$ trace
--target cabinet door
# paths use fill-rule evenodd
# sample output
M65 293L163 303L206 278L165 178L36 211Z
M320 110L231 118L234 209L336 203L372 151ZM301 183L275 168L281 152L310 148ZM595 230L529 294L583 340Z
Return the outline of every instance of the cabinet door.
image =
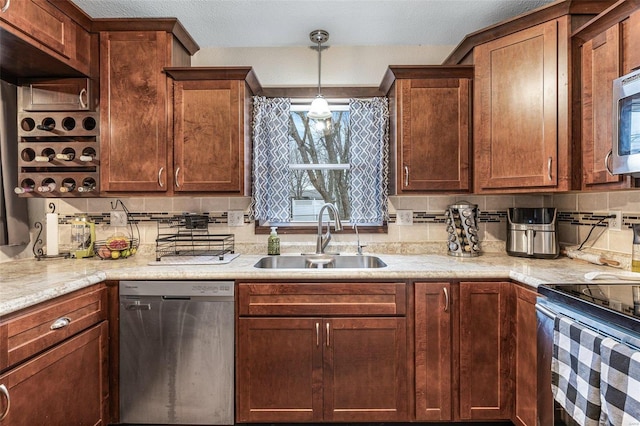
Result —
M478 46L474 50L476 77L475 81L474 130L476 193L488 189L529 188L538 187L542 189L555 187L558 183L559 158L558 151L558 69L558 22L554 20Z
M324 322L324 336L322 344L324 348L324 421L336 422L365 421L408 421L408 411L406 365L406 318L335 318Z
M623 41L622 58L623 66L622 75L628 74L632 71L640 68L640 51L637 47L640 36L640 9L631 14L627 20L622 22Z
M515 291L515 364L514 368L515 388L515 408L513 421L515 425L524 426L535 426L537 417L537 327L535 307L537 292L516 286Z
M167 191L167 113L167 78L163 72L163 67L168 65L167 32L104 32L100 34L101 117L101 191Z
M0 16L0 20L8 23L43 45L67 58L71 58L75 53L75 26L72 20L45 0L4 0L1 5L7 9Z
M398 166L398 186L400 192L423 191L468 191L470 187L469 170L470 128L470 79L402 79L397 81L399 94L398 104L401 118L398 129L400 149L400 160Z
M416 403L416 419L424 421L439 420L452 420L452 382L451 377L452 357L451 288L449 283L419 283L415 284L415 381Z
M90 97L90 80L83 78L67 78L65 79L39 79L35 81L29 81L23 84L20 88L20 103L22 108L26 111L66 111L89 110L91 106Z
M459 306L460 320L459 335L460 359L460 375L459 379L460 397L460 418L464 420L505 420L511 417L512 390L510 385L509 345L510 331L508 309L508 297L509 283L495 282L462 282L460 286L460 302Z
M237 422L310 422L322 420L322 355L324 342L322 336L322 320L310 318L239 318L237 354Z
M604 188L629 187L630 179L621 175L613 175L607 170L609 166L605 163L609 158L613 146L612 109L612 81L620 76L620 26L616 25L593 39L586 42L582 47L582 149L583 189L596 189Z
M242 193L242 187L244 172L242 159L244 142L242 132L243 127L244 81L175 81L174 86L174 179L175 191L192 191Z
M54 425L105 425L109 422L106 417L108 400L108 327L105 321L81 333L48 351L0 376L0 384L4 384L8 389L11 403L7 416L2 423L13 426ZM7 407L0 407L1 412Z

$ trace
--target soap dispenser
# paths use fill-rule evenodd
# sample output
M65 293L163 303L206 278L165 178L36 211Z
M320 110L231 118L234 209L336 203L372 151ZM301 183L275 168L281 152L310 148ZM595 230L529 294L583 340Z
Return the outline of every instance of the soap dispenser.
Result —
M268 255L280 255L280 239L278 236L277 231L277 227L271 227L271 231L270 235L268 239Z

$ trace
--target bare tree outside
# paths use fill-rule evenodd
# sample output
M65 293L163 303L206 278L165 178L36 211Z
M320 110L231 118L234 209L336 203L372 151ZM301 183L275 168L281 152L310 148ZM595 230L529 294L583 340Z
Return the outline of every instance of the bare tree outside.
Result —
M340 213L341 219L348 220L350 216L350 210L348 188L348 170L327 170L313 169L313 165L340 164L349 164L349 140L348 111L335 111L328 125L319 125L313 120L307 119L306 112L292 111L290 118L290 163L311 165L307 170L292 170L291 194L294 200L309 199L321 199L325 202L334 203Z

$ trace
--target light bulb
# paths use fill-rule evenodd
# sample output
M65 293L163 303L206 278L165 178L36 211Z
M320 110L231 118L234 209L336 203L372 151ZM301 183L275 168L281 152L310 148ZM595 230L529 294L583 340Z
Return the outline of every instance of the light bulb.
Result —
M311 104L307 117L313 119L318 120L327 119L333 116L329 108L328 102L320 95L318 95Z

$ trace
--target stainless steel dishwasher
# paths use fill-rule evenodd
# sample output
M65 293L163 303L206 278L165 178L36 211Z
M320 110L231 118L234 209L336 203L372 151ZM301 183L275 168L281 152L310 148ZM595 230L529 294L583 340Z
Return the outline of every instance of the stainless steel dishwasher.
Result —
M147 424L232 425L234 421L234 283L230 281L121 281L120 288L120 422L131 424Z

